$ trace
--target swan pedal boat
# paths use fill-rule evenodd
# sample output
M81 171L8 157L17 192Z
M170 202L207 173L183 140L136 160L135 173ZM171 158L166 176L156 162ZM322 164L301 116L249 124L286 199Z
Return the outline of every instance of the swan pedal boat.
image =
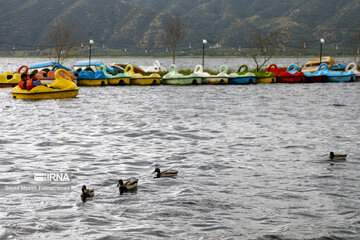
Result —
M155 60L153 66L139 66L140 68L144 70L145 73L151 73L166 72L166 68L162 66L161 65L159 61L157 60ZM136 72L136 69L133 70Z
M194 72L195 73L201 76L202 80L202 84L228 84L228 77L229 77L227 73L228 71L228 67L224 65L221 65L219 74L215 75L212 75L206 72L203 72L203 68L202 65L196 65Z
M82 71L78 73L78 77L77 80L78 86L104 86L108 85L108 79L102 71L98 71L94 73L95 72L89 71Z
M106 72L106 66L104 65L102 65L99 70L103 72L108 80L108 85L129 85L130 83L130 75L125 73L119 73L115 75L109 74L107 70ZM121 67L115 66L112 68L119 68ZM124 70L123 68L122 70Z
M256 79L256 83L261 83L266 84L271 83L275 83L277 82L276 77L277 76L273 73L267 72L264 73L262 72L253 72L255 75Z
M255 75L256 79L256 83L276 83L276 75L274 73L270 72L251 72ZM244 74L248 72L248 66L244 64L240 68L240 69L243 68L245 69L242 71L241 70L241 74Z
M13 87L17 85L21 79L21 74L10 72L5 72L4 74L0 74L0 87Z
M0 87L15 87L21 80L21 76L22 74L26 74L29 79L29 75L28 72L29 68L25 65L22 65L17 71L16 73L10 72L5 72L4 74L0 74ZM23 70L24 69L26 70Z
M326 63L322 63L317 70L327 77L325 79L326 82L350 82L355 81L355 73L352 71L341 72L337 71L331 71L330 72L329 67Z
M186 76L180 73L178 73L176 65L172 64L169 69L169 72L163 76L162 81L163 84L170 85L182 85L201 84L201 79L199 76L192 74Z
M241 65L238 70L237 73L231 73L229 74L228 83L231 84L255 84L256 82L256 77L254 73L248 72L247 66L245 65ZM245 68L244 69L244 70L241 69Z
M350 63L350 64L346 66L345 71L345 72L350 71L354 72L355 76L355 81L358 82L360 81L360 73L357 69L357 67L356 63Z
M323 71L319 71L319 69L315 72L304 72L305 77L305 81L308 83L323 82L325 82L326 76Z
M305 82L305 76L303 72L299 72L298 69L298 67L294 64L289 65L285 72L283 72L279 71L276 64L272 64L267 68L267 70L265 71L274 73L276 76L277 82L280 83L301 83Z
M19 85L13 88L11 92L13 98L20 99L48 99L71 98L75 98L78 94L78 88L76 84L72 80L71 74L63 69L58 69L55 73L55 79L54 83L53 83L48 86L40 85L33 88L29 91L25 89L21 89ZM65 79L62 75L66 75Z
M80 61L76 62L72 69L78 73L77 79L78 83L78 86L104 86L108 85L108 79L104 73L104 72L100 70L100 66L104 65L102 61L100 60L91 60L90 63L87 59L87 61ZM106 71L110 73L110 74L114 74L114 69L107 67L106 66Z
M161 76L158 74L154 73L150 75L146 76L139 73L135 73L134 71L134 67L131 65L127 65L124 71L124 73L130 75L130 83L133 85L140 85L144 86L149 85L159 85L161 81Z

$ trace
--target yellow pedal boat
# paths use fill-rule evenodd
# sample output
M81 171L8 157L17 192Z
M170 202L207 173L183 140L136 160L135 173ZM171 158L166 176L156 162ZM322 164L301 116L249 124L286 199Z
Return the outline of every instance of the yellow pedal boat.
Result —
M101 65L99 69L99 71L103 71L108 80L108 85L129 85L130 83L130 75L128 74L123 73L119 73L115 75L113 75L107 72L106 67L105 65ZM123 68L122 70L124 70Z
M18 84L21 79L21 75L24 74L28 74L28 67L25 65L24 65L20 67L16 73L10 72L5 72L4 74L0 74L0 87L14 87ZM23 72L22 69L25 69Z
M63 69L58 69L55 73L55 82L47 86L43 85L36 86L29 91L25 89L20 89L19 85L13 88L11 92L13 98L22 99L48 99L69 98L73 98L77 96L78 92L78 88L76 84L72 80L70 73ZM67 77L67 78L61 77L61 73Z
M304 72L309 72L313 73L317 71L321 63L325 63L327 64L329 69L331 69L334 64L334 59L329 56L324 56L326 57L322 57L320 62L320 58L318 58L310 59L305 65L302 69L301 71Z
M80 86L104 86L108 85L108 79L103 72L99 70L100 66L103 64L102 61L98 60L91 60L89 64L89 61L80 61L76 62L72 69L78 73L77 78L77 85Z
M21 79L21 74L10 72L5 72L4 74L0 74L0 87L13 87L17 85Z
M150 75L146 76L139 73L135 73L134 71L134 67L131 65L127 65L124 71L125 74L129 74L130 76L130 80L131 84L136 85L159 85L161 81L161 76L158 74L154 73Z

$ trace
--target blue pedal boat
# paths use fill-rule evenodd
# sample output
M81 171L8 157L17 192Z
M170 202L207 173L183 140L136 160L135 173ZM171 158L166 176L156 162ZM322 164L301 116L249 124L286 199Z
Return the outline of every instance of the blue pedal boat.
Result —
M78 74L77 81L77 85L80 86L104 86L108 85L108 79L104 73L104 72L100 70L96 72L95 73L91 71L80 71Z
M109 84L108 79L104 72L100 69L102 65L104 65L102 61L100 60L92 60L90 61L90 62L87 60L83 61L79 61L75 63L73 67L72 67L74 71L78 72L77 81L78 79L78 85L81 86L105 86ZM114 69L106 66L105 68L108 73L113 74L114 74Z
M332 71L328 70L328 66L326 63L322 63L319 67L317 71L326 76L325 81L328 82L348 82L355 81L355 73L352 71L341 72L337 71Z
M229 76L228 80L228 84L255 84L256 82L256 75L250 72L249 73L246 65L241 65L238 70L238 73L230 73ZM245 68L244 69L244 70L241 69Z

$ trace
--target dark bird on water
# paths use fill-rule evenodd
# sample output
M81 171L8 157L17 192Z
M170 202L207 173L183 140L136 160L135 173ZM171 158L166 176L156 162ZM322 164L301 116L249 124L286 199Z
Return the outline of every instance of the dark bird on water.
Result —
M334 154L334 152L330 152L329 157L331 160L346 160L347 155L345 154Z
M178 172L179 171L173 170L166 170L162 172L161 172L159 168L156 168L153 172L152 174L156 173L156 177L154 178L167 177L172 177L177 176Z
M117 186L119 187L119 191L121 196L124 192L133 191L131 190L136 190L137 188L138 179L134 179L126 182L124 183L122 179L119 179Z
M82 188L81 199L85 202L87 198L95 196L94 195L94 190L92 189L87 189L85 184Z

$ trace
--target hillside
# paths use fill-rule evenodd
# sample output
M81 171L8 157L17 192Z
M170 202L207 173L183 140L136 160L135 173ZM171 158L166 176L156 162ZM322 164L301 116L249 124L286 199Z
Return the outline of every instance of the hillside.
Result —
M163 24L168 17L168 14L149 9L140 9L134 4L120 0L107 0L108 5L104 1L90 0L66 0L58 1L36 0L27 0L25 4L21 4L21 0L8 1L0 0L0 28L1 34L0 41L17 43L21 45L31 45L35 43L41 46L45 46L49 45L47 35L49 31L54 25L56 21L61 21L76 26L75 34L86 43L90 39L94 39L97 44L105 44L109 46L120 47L133 46L151 46L161 41L160 33L163 28Z
M314 0L310 1L306 0L254 0L250 1L246 0L185 0L181 1L173 0L128 0L137 4L164 11L168 11L172 14L180 14L184 18L188 32L187 37L188 41L195 41L195 39L207 38L214 42L230 45L235 47L240 44L245 45L249 35L256 29L261 30L265 32L278 29L285 30L288 34L288 43L294 46L299 39L310 44L318 44L318 40L322 37L326 39L328 43L339 43L346 45L351 37L354 35L354 31L360 31L360 1L356 0Z
M104 45L109 48L117 49L128 48L156 49L165 48L161 38L161 32L164 27L169 16L177 14L183 17L186 30L182 48L192 47L201 48L201 39L206 38L210 44L218 43L223 46L232 47L246 47L248 38L256 29L265 33L274 30L281 30L287 33L286 46L295 48L300 44L307 43L307 47L318 46L320 37L325 38L328 45L338 44L344 48L348 47L356 32L360 30L360 0L327 0L325 5L324 0L251 0L135 0L107 0L103 1L91 0L64 0L58 1L36 0L0 0L0 50L9 49L16 44L18 49L34 48L36 45L46 47L48 44L47 33L54 25L56 21L61 21L74 24L78 38L86 43L90 38L95 40L96 44Z

